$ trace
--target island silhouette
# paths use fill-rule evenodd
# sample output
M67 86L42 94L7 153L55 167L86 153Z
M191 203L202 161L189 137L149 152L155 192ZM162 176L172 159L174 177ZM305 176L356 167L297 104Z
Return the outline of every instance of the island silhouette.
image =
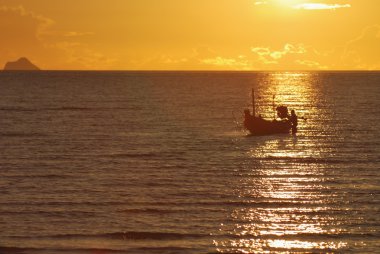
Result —
M25 57L21 57L21 58L14 62L10 61L5 64L4 70L7 71L17 71L15 70L22 71L35 71L40 70L40 69Z

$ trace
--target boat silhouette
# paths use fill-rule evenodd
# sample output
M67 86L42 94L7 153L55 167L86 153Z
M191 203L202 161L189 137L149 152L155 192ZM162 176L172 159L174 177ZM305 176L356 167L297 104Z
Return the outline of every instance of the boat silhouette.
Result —
M297 117L293 110L291 115L288 114L288 108L284 106L280 106L276 108L277 114L280 120L275 119L269 120L262 118L260 114L258 116L256 115L255 100L255 93L253 88L252 91L252 115L249 109L244 109L244 126L251 134L255 136L270 135L274 134L289 133L291 129L294 134L297 130Z

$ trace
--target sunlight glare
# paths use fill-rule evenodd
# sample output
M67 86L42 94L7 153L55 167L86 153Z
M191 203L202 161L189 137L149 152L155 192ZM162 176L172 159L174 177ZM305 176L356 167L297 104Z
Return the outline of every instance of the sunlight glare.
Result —
M299 4L293 5L294 10L295 9L314 10L332 10L340 8L349 8L352 6L349 4L340 5L338 4L331 4L313 3L305 3L303 4Z

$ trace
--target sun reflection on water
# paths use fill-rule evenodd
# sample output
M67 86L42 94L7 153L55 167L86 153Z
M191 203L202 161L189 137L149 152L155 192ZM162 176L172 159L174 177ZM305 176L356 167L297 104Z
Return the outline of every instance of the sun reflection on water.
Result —
M261 110L264 112L273 112L273 102L277 105L281 105L283 104L291 109L295 109L301 116L307 116L316 112L313 112L310 102L315 101L315 92L313 84L314 78L314 74L308 73L286 73L272 73L267 75L257 86L257 91L264 100L262 100L262 105Z
M257 109L265 118L270 118L275 105L284 105L296 110L298 115L310 119L306 121L300 121L299 131L295 136L283 135L267 137L256 137L246 142L247 149L245 167L238 175L238 180L236 184L236 197L240 202L231 213L230 223L224 224L219 231L225 235L230 235L229 239L215 240L214 244L220 253L264 253L296 251L301 252L336 250L344 248L347 244L340 241L334 241L331 236L339 232L339 223L330 212L329 202L335 198L328 190L323 163L319 163L324 153L328 153L329 149L321 146L313 139L315 126L324 113L318 105L318 91L315 85L315 74L309 73L270 73L263 77L255 89L259 92Z
M306 241L302 241L296 240L292 241L282 240L270 240L269 242L268 240L268 245L273 248L292 249L318 249L322 250L327 249L331 250L335 249L339 249L346 246L346 243L340 242L337 243L333 242L318 242L320 243Z

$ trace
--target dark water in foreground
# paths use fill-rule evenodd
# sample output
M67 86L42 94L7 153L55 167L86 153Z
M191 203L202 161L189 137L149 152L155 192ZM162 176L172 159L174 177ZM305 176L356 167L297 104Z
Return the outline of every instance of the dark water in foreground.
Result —
M4 73L0 77L0 253L263 253L290 252L371 253L380 252L380 72L334 73L174 73L89 72ZM300 121L298 135L278 135L263 137L250 137L237 126L235 119L240 121L242 109L249 105L251 86L256 86L258 109L265 117L272 118L272 94L276 95L275 102L285 104L307 119Z

